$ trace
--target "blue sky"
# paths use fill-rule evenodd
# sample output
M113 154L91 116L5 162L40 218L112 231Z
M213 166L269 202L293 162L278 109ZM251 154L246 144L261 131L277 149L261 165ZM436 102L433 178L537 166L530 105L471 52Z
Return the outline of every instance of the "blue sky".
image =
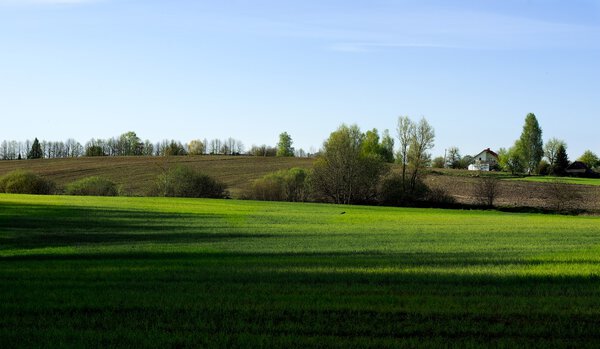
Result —
M557 137L567 141L572 159L588 148L600 154L600 1L510 0L446 1L251 0L246 1L124 0L0 0L0 138L21 140L37 137L49 140L107 138L131 130L154 141L174 138L186 142L192 139L235 137L247 144L276 144L279 132L290 132L297 148L318 149L326 137L342 123L356 123L363 129L390 129L393 135L398 115L425 116L437 131L434 155L441 155L448 146L458 146L464 154L474 154L485 148L509 147L520 134L526 113L534 111L544 131L544 138Z

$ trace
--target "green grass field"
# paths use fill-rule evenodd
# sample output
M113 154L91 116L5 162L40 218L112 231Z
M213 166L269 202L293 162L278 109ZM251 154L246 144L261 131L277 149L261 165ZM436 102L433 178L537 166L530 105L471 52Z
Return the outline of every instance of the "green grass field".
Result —
M509 180L516 180L532 182L543 183L556 182L568 184L590 185L593 186L600 186L600 179L594 178L588 178L566 177L542 176L531 176L529 177L517 178L513 178Z
M465 347L492 346L569 347L598 347L600 343L600 217L511 214L488 211L463 211L255 202L248 201L145 198L103 198L52 196L0 195L0 348L35 347L288 347Z

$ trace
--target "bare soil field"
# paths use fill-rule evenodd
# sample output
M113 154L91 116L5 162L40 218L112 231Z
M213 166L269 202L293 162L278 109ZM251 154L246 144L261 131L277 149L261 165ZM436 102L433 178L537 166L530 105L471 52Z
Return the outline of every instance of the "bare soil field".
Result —
M526 181L504 180L501 179L499 183L499 194L495 204L499 206L519 207L552 208L555 197L549 188L549 183L530 182ZM426 178L426 183L430 186L436 188L442 188L460 203L465 204L475 204L477 199L474 195L474 188L477 184L480 178L473 174L469 176L465 175L452 175L430 174ZM591 185L561 184L557 184L561 189L560 190L570 194L574 194L580 198L571 202L572 208L589 211L600 211L600 187Z
M184 156L162 157L91 157L60 159L51 159L8 161L0 161L0 176L17 169L29 170L55 181L59 187L79 179L91 176L100 176L111 180L118 184L125 195L138 196L144 196L160 174L167 169L180 165L191 167L220 180L226 183L229 187L232 197L237 197L255 180L269 173L294 167L311 167L314 159L298 158L236 156Z

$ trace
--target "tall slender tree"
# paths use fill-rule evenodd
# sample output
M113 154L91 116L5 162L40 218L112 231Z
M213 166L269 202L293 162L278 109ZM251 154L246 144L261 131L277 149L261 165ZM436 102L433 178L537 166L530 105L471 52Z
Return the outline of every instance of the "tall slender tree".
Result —
M414 132L415 132L416 127L413 121L407 116L401 116L398 118L397 131L397 136L399 140L400 144L400 148L397 159L402 165L402 181L403 191L406 191L406 178L408 163L409 163L408 152Z
M277 151L276 156L281 157L293 157L294 155L294 149L292 146L292 139L290 135L286 132L284 132L279 135L279 141L277 145Z
M433 128L424 117L423 117L416 126L412 135L408 154L411 171L410 185L410 189L414 191L416 188L419 177L423 168L430 163L431 157L429 150L433 148L434 146L435 133Z
M542 135L542 130L534 113L529 113L526 117L522 133L519 139L519 146L518 150L521 154L526 164L526 172L530 174L534 173L537 169L540 162L544 154Z

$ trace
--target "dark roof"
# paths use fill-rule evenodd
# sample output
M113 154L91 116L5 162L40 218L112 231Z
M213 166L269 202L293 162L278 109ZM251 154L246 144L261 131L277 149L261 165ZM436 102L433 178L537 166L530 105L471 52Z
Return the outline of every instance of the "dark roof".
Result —
M479 153L474 156L476 156L482 153L487 153L497 158L498 158L498 154L491 150L489 149L491 148L486 148L488 149L485 149Z
M589 169L589 167L584 163L580 161L575 161L568 166L566 170L584 170L588 171Z

